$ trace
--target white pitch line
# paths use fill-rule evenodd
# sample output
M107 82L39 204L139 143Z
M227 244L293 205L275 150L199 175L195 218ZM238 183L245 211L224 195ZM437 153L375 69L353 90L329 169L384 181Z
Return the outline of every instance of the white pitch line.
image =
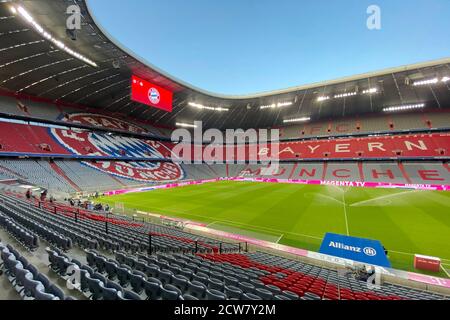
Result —
M329 187L332 187L338 190L343 193L347 193L347 192L351 191L351 188L346 187L346 189L345 189L342 187L334 185L329 185Z
M415 191L410 191L402 192L394 194L382 196L359 202L354 203L350 205L351 207L356 206L360 206L358 205L369 203L375 201L389 198L393 198L404 195L413 193L422 192L418 190L413 190Z
M345 193L343 193L343 200L342 204L343 202L344 212L345 220L347 236L351 235L349 233L348 219L347 216L347 211L346 207L347 207L345 199Z
M403 252L401 251L389 250L387 251L400 254L407 255L416 255L413 253Z
M341 188L341 187L333 185L330 185L330 187L334 188L344 193L345 192L344 189Z
M336 199L330 196L328 196L320 194L316 194L315 196L317 197L324 198L330 200L334 202L336 202L340 204L343 204L343 202Z
M217 221L215 221L211 223L206 226L209 227L219 222Z
M281 230L271 228L263 227L256 227L252 225L243 223L239 223L228 220L218 220L208 225L211 225L219 223L229 224L233 226L240 227L245 227L251 231L270 231L275 232L279 234L284 233L283 235L287 234L292 235L320 240L324 239L321 237L292 232L288 232ZM196 216L198 215L193 215Z
M284 234L282 234L278 239L276 242L278 244L284 236Z
M391 250L387 250L390 252L400 254L412 256L413 256L417 253L411 253L399 251ZM440 258L442 261L446 261L450 262L450 259ZM450 267L450 264L445 264L445 263L442 265L449 265Z
M450 278L450 275L445 268L441 265L441 268L448 277Z

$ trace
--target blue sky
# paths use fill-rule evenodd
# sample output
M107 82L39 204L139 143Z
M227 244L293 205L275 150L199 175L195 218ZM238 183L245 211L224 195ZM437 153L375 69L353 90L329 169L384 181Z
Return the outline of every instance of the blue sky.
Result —
M225 0L89 0L94 13L102 25L121 43L166 72L202 89L223 94L246 94L279 89L414 63L446 57L450 57L450 0ZM371 31L366 26L368 15L365 10L374 3L381 8L381 30Z

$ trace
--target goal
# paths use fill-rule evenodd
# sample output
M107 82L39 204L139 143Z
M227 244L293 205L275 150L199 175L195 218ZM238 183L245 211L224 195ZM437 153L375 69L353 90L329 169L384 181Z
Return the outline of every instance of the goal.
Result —
M114 213L120 214L124 214L125 212L125 207L123 202L115 202L114 209Z

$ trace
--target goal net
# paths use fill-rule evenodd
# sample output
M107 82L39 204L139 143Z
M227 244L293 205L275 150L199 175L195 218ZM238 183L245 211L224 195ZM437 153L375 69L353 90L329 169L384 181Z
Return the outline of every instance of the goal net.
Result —
M120 202L116 202L114 208L114 213L119 214L124 214L125 212L125 208L124 203Z

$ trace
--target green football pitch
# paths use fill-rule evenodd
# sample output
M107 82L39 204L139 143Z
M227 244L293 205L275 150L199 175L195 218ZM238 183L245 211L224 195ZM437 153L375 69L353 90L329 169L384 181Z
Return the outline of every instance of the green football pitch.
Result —
M223 181L198 185L128 194L101 198L99 201L113 205L122 202L125 208L177 217L207 223L212 228L248 235L252 237L310 250L318 251L324 235L328 232L380 240L389 252L389 258L394 268L417 272L413 267L413 254L420 254L435 256L442 258L443 267L438 276L447 277L450 272L450 192L404 190L398 189L378 189L306 185Z

